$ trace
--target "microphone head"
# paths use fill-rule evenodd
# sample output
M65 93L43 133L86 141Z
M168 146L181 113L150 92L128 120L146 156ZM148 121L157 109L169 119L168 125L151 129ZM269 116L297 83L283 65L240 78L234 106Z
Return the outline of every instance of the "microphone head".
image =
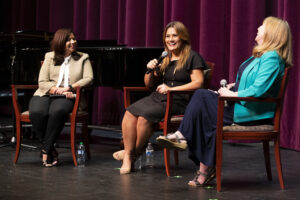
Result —
M166 58L164 57L168 56L168 52L167 51L163 51L161 55L162 58Z
M226 87L227 83L227 80L226 79L222 79L220 82L220 84L222 87Z
M168 54L168 52L167 51L163 51L161 55L158 59L158 61L157 65L161 63L163 60Z

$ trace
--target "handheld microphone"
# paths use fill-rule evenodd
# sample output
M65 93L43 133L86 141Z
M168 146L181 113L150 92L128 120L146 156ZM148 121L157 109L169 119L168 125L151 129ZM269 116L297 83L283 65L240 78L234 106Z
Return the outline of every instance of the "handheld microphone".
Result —
M226 87L227 85L227 80L226 79L222 79L220 82L220 86L222 87Z
M220 82L220 86L222 87L226 87L227 85L227 80L226 79L222 79ZM227 107L228 105L227 101L224 101L224 106Z
M168 52L167 51L163 51L161 55L158 59L158 61L155 68L161 63L166 56L168 56ZM155 69L148 68L146 72L146 74L152 73L151 72Z

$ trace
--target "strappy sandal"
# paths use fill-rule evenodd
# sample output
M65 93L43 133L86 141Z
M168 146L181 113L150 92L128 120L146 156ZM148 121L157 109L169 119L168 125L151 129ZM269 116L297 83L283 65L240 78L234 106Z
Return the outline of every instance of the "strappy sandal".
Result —
M209 182L213 180L216 176L216 172L214 168L209 168L207 171L207 173L204 173L200 172L200 170L197 171L196 175L193 180L188 182L189 187L190 186L197 187L203 187L207 186ZM199 183L198 178L200 176L204 176L205 178L204 182L202 183L203 184Z
M176 137L175 142L174 139L170 139L169 136L173 134L169 134L165 136L160 136L156 138L157 144L161 146L166 148L171 149L182 151L184 151L186 150L188 146L186 140L187 139L182 138L178 138L178 135L175 133L174 133Z
M46 153L46 152L42 150L41 152L42 158L42 167L44 167L48 168L54 166L52 164L52 160L51 155ZM47 155L47 159L45 160L43 160L43 155Z

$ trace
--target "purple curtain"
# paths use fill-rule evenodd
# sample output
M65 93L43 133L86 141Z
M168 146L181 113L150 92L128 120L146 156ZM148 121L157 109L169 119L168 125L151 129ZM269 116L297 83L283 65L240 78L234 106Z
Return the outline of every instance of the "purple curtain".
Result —
M300 99L299 95L300 89L299 70L300 58L299 53L300 37L298 33L300 26L300 1L296 0L194 0L183 1L179 0L88 0L84 1L78 0L12 0L0 3L0 31L9 32L19 30L40 30L53 32L60 27L71 27L76 32L78 39L115 39L120 44L126 44L130 46L148 47L161 46L163 27L169 22L175 20L181 21L186 25L190 32L193 49L197 51L207 60L216 64L212 82L212 86L215 90L219 85L219 79L226 78L231 82L235 80L236 73L241 62L248 58L251 53L258 27L264 18L271 15L283 18L289 22L293 35L294 64L287 89L281 125L281 146L300 151L300 135L298 131L300 127L300 118L298 114L300 110ZM95 100L98 113L102 113L103 101L100 90L97 95L101 99ZM117 98L116 94L121 95L118 91L107 91L107 88L98 88ZM100 116L94 116L94 119L98 120ZM117 118L118 124L121 118ZM118 105L123 104L118 101Z

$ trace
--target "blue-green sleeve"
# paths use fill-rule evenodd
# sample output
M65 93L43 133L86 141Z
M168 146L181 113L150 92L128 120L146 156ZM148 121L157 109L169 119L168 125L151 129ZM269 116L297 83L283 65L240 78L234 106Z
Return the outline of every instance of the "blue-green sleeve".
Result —
M281 69L281 59L277 53L276 51L271 51L265 53L261 56L260 65L253 84L252 84L247 88L243 90L239 90L238 92L238 96L241 97L261 97L266 93L276 80L280 73Z

